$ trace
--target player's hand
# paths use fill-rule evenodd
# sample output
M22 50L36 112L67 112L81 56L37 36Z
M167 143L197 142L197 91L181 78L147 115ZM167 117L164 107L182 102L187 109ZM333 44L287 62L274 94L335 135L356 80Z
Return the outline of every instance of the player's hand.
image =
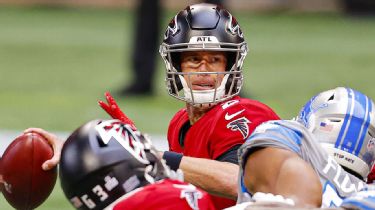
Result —
M60 139L55 135L44 130L40 128L29 128L25 130L24 133L37 133L44 137L52 147L53 149L53 153L54 153L52 158L46 161L42 164L42 169L45 170L49 170L55 167L60 162L61 152L63 145L63 140Z
M133 121L125 115L119 107L114 99L109 92L106 92L105 95L107 103L104 102L100 100L101 101L98 101L99 106L109 114L113 119L117 119L121 121L126 124L129 124L132 128L133 130L137 130Z

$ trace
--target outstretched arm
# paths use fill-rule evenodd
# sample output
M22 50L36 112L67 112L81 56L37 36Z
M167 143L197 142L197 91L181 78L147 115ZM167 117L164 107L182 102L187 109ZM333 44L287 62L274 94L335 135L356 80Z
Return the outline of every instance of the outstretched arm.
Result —
M52 147L54 152L53 157L49 160L45 161L42 165L43 170L49 170L55 167L60 161L61 152L63 145L63 140L60 139L55 135L44 130L40 128L29 128L25 130L24 133L29 133L34 132L32 133L37 133L44 137Z
M239 167L238 165L232 163L200 158L196 158L185 156L183 156L179 167L184 173L184 180L212 194L232 199L237 199L237 183Z
M296 154L287 150L269 147L260 149L250 154L245 165L244 172L244 183L249 192L253 194L257 192L271 193L281 195L287 198L293 199L297 207L321 207L322 187L319 178L311 166Z

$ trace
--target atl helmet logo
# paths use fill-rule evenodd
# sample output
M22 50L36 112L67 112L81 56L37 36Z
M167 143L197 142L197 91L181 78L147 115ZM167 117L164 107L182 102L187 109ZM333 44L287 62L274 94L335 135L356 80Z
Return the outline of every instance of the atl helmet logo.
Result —
M139 139L140 133L137 131L133 131L130 125L124 124L118 120L107 120L109 121L104 121L98 124L95 128L99 134L104 144L108 144L110 140L115 140L125 149L131 154L139 161L145 164L149 164L150 163L145 153L145 144Z

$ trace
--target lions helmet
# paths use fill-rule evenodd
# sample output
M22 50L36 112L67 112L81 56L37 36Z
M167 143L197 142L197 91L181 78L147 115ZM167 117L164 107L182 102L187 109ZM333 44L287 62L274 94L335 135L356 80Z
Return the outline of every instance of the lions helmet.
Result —
M302 109L297 119L307 127L316 137L329 154L333 156L338 163L344 167L356 173L365 179L369 173L375 157L375 122L374 103L369 97L355 90L349 88L340 87L323 92L313 97Z
M241 90L243 77L242 70L243 63L248 50L243 34L235 18L226 10L219 6L211 4L202 3L189 6L185 9L179 12L170 22L167 28L159 51L166 65L166 84L168 92L171 96L191 104L206 104L215 103L226 100L238 94ZM205 72L183 73L181 69L180 54L187 51L216 51L225 52L227 60L226 72ZM216 84L215 88L208 90L193 90L191 82L184 79L184 76L200 75L209 74L223 75L223 79L220 84Z
M157 152L153 147L148 139L138 131L134 131L129 125L123 123L118 120L95 120L87 123L76 130L69 136L62 149L59 175L60 175L61 186L66 196L71 202L76 209L103 209L121 197L138 188L162 179L169 176L169 170L165 164L157 158Z

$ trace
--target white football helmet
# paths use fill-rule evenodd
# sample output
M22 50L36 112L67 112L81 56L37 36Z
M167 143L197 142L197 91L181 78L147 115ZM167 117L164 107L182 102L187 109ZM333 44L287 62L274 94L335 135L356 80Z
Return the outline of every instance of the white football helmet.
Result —
M370 171L375 158L375 122L374 103L369 97L355 90L349 88L340 87L323 92L313 97L302 109L297 119L307 127L316 137L329 154L333 156L338 163L344 167L358 174L365 179Z
M177 99L182 100L191 104L206 104L215 103L226 100L238 94L242 86L243 75L242 74L242 67L244 59L247 53L247 45L244 39L243 34L235 18L226 10L217 5L201 3L189 6L177 14L170 22L167 28L159 51L166 65L166 85L169 94ZM227 61L226 72L206 72L184 73L181 70L180 54L185 51L218 51L226 53ZM223 79L220 84L216 84L215 88L208 90L193 90L191 82L186 81L184 76L190 77L190 76L199 74L215 74L219 77L219 74L224 74Z

